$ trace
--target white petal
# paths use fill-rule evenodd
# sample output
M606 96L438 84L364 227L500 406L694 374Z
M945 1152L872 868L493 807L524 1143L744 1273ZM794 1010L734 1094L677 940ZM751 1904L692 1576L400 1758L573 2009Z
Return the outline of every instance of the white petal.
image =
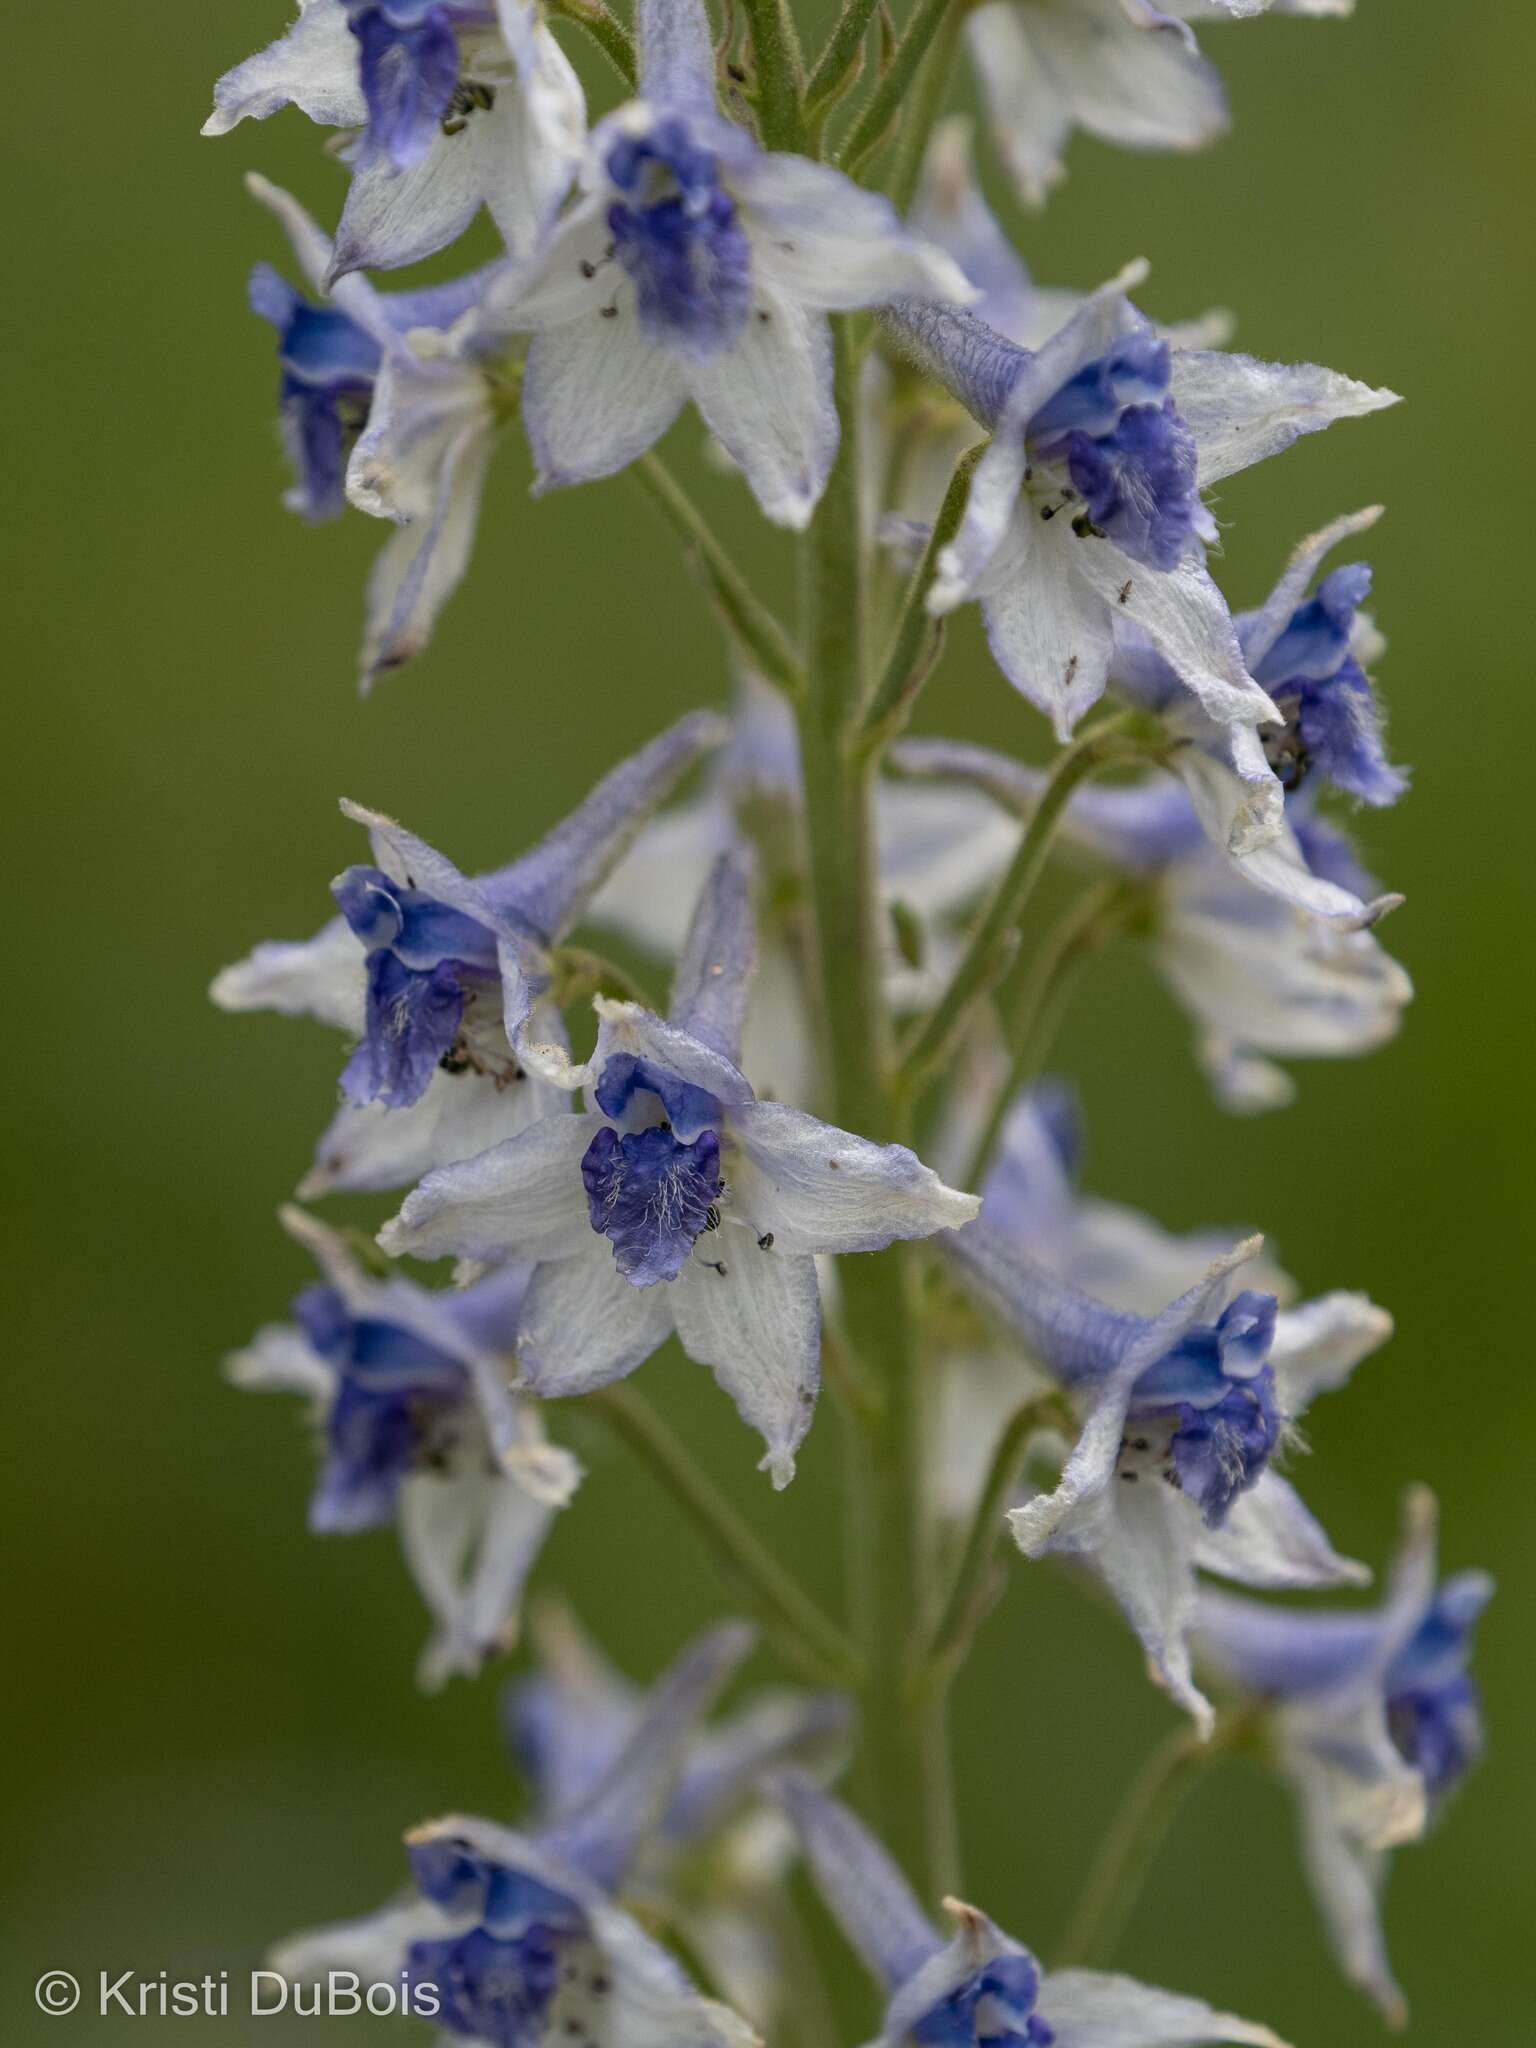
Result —
M925 919L943 917L971 905L1005 868L1017 847L1020 832L1017 820L980 791L952 786L928 787L883 779L876 789L875 814L881 891L888 899L899 899Z
M528 10L532 18L518 48L519 84L516 95L507 95L516 113L515 123L503 135L503 153L493 165L484 190L488 206L511 256L520 260L533 254L571 185L581 159L586 137L586 108L582 88L569 58L538 13Z
M1356 1365L1392 1338L1393 1316L1361 1293L1339 1290L1280 1312L1270 1353L1288 1417L1301 1414L1316 1394L1343 1386Z
M1132 1484L1121 1479L1092 1555L1095 1563L1145 1649L1152 1676L1193 1719L1203 1739L1214 1726L1214 1712L1193 1681L1188 1640L1196 1608L1195 1550L1200 1528L1198 1509L1152 1474L1144 1473Z
M833 365L830 330L825 319L760 281L748 321L736 342L706 363L687 366L691 393L708 426L743 472L764 513L776 523L798 530L808 523L823 490L838 443L838 420L832 396Z
M542 491L614 474L645 451L667 430L683 403L685 386L681 365L673 355L648 343L639 332L632 289L611 286L612 318L600 306L562 325L545 328L534 335L525 363L522 416L538 469L537 489Z
M451 1916L426 1899L413 1897L362 1918L306 1930L287 1938L271 1950L268 1959L273 1970L288 1981L306 1982L325 1978L332 1970L353 1971L363 1984L395 1981L414 1942L453 1935L466 1929L462 1916Z
M1196 1044L1196 1058L1218 1104L1234 1115L1256 1115L1287 1106L1296 1099L1296 1085L1285 1070L1237 1045L1219 1033L1205 1033Z
M1025 205L1040 207L1050 190L1066 175L1060 154L1073 124L1070 109L1034 56L1016 8L1007 0L978 7L966 21L966 32L979 85L997 147Z
M1402 900L1388 895L1366 901L1344 886L1313 873L1291 827L1285 821L1282 807L1280 829L1270 841L1234 857L1236 867L1246 880L1310 918L1322 919L1346 931L1366 929Z
M1172 876L1166 917L1156 945L1158 964L1181 1000L1214 1037L1245 1051L1284 1055L1346 1055L1366 1052L1393 1036L1413 989L1406 975L1367 931L1347 931L1308 917L1248 884L1216 856L1203 853Z
M430 517L420 525L403 526L385 545L371 571L365 599L365 629L360 668L362 687L366 690L382 674L409 661L427 646L439 611L463 578L474 544L486 468L494 441L484 422L476 420L447 446L436 481L436 495Z
M330 283L358 269L397 269L421 260L454 242L474 219L516 119L513 92L504 86L494 109L477 110L460 133L438 133L420 162L398 171L383 151L366 153L355 169L336 231L335 249L328 277Z
M1200 1568L1238 1582L1271 1590L1318 1588L1369 1583L1370 1568L1338 1556L1322 1528L1287 1481L1273 1470L1265 1470L1255 1485L1235 1500L1219 1530L1201 1530L1195 1560Z
M523 1587L549 1530L556 1509L535 1497L511 1474L494 1482L471 1574L464 1588L459 1630L467 1647L484 1655L511 1648L515 1640Z
M514 1137L473 1158L429 1174L379 1233L379 1243L391 1256L407 1253L429 1259L451 1254L474 1259L535 1261L565 1256L580 1247L590 1227L579 1162L604 1118L595 1115L558 1114L545 1117Z
M918 1238L962 1225L979 1213L980 1198L949 1188L905 1146L875 1144L780 1102L758 1102L732 1109L728 1126L740 1152L728 1168L736 1208L762 1232L773 1231L776 1247L799 1253L847 1253L876 1250L898 1239Z
M1248 673L1225 600L1197 555L1187 555L1170 571L1157 571L1135 563L1110 541L1090 540L1077 543L1076 563L1081 575L1096 589L1114 614L1139 625L1213 720L1257 722L1280 718L1271 700Z
M1363 1846L1352 1833L1338 1824L1325 1778L1298 1771L1303 1852L1308 1876L1334 1952L1345 1975L1373 1999L1390 2026L1401 2027L1407 2023L1408 2005L1391 1971L1380 1916L1379 1897L1387 1866L1383 1852Z
M263 942L245 959L221 971L210 988L211 1001L226 1011L274 1010L286 1016L310 1015L355 1035L361 1033L364 1023L366 984L362 946L343 917L332 919L308 942Z
M1375 389L1319 365L1274 365L1235 352L1177 351L1172 360L1172 395L1177 408L1195 434L1198 446L1198 478L1202 488L1282 450L1303 434L1321 430L1340 419L1364 415L1399 402L1398 393Z
M434 1170L468 1159L512 1137L536 1120L556 1113L561 1106L553 1091L532 1076L502 1087L494 1076L436 1069L422 1097L408 1107L396 1109L376 1102L360 1107L344 1104L316 1146L314 1164L297 1191L301 1199L312 1199L336 1192L373 1192L408 1186Z
M1044 523L1026 500L976 586L992 652L1007 679L1050 718L1057 738L1063 741L1103 693L1112 649L1112 612L1104 597L1079 573L1080 557L1089 555L1063 518Z
M1228 125L1220 78L1197 51L1187 30L1176 28L1155 7L1127 4L1127 0L1075 0L1070 8L1024 0L1021 9L1031 47L1077 125L1107 141L1135 148L1197 149L1216 139Z
M585 1243L578 1244L573 1255L539 1266L525 1301L518 1341L523 1385L544 1399L583 1393L608 1384L634 1370L664 1342L672 1327L670 1292L679 1282L638 1288L618 1274L609 1241L592 1230L584 1214Z
M1242 2044L1242 2048L1285 2048L1285 2044L1268 2028L1215 2010L1202 2001L1150 1987L1124 1976L1079 1970L1050 1972L1042 1983L1038 2008L1043 2019L1056 2030L1059 2048L1189 2048L1202 2043Z
M330 1401L336 1389L336 1371L314 1351L304 1333L292 1324L262 1326L245 1348L228 1356L222 1365L226 1379L243 1390L291 1392L301 1394L323 1409Z
M669 1301L681 1342L691 1358L710 1367L744 1422L761 1434L767 1447L760 1468L769 1471L778 1489L793 1478L796 1452L810 1424L819 1385L820 1305L814 1258L778 1249L760 1250L750 1229L722 1230L709 1243L709 1264L701 1245L670 1289Z
M668 1011L674 1024L734 1064L739 1061L743 1022L756 966L757 933L753 902L753 863L746 848L734 847L722 852L707 870L673 980Z
M978 295L956 263L937 247L909 231L886 198L858 186L834 168L797 155L771 153L755 157L733 178L751 238L756 274L771 285L776 294L810 309L847 310L874 305L904 293L970 304Z
M201 131L206 135L223 135L245 118L264 119L291 103L320 125L358 127L367 121L367 109L360 81L358 42L349 29L346 11L332 0L300 0L300 16L285 35L220 78L214 89L214 111Z

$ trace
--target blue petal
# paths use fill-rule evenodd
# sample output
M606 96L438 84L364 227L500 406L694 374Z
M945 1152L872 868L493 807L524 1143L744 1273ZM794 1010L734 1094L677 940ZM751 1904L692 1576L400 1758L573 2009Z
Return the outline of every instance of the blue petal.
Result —
M1025 1952L998 1955L910 2027L910 2038L925 2048L1050 2048L1055 2033L1033 2010L1039 1991L1040 1973L1032 1957Z
M411 1987L432 1987L437 1994L437 2020L449 2033L499 2048L530 2048L545 2037L545 2019L561 1980L562 1965L557 1943L538 1928L517 1940L500 1939L480 1926L457 1938L415 1942L408 1951L407 1968Z
M1389 1730L1400 1752L1422 1775L1432 1800L1441 1800L1481 1753L1483 1736L1480 1694L1467 1669L1471 1653L1471 1631L1492 1592L1492 1583L1482 1572L1462 1573L1443 1583L1416 1634L1395 1659L1385 1678Z
M659 1100L673 1126L686 1138L721 1122L722 1104L712 1093L683 1079L651 1060L628 1053L617 1053L607 1058L594 1096L603 1113L617 1121L625 1116L637 1092L652 1094Z
M686 122L676 117L661 121L646 135L621 134L610 146L606 161L607 174L619 193L607 216L617 259L636 287L641 332L655 344L679 347L700 361L721 352L739 337L751 310L751 250L733 200L720 184L715 154L695 141Z
M438 138L442 119L449 109L459 79L459 53L448 6L408 8L377 5L353 9L349 23L360 44L360 77L369 113L368 148L386 156L398 171L421 162Z
M690 1255L695 1240L709 1224L711 1207L721 1193L718 1135L707 1129L687 1145L668 1127L659 1125L622 1136L606 1125L595 1134L580 1165L593 1229L611 1241L618 1272L639 1288L675 1279Z
M445 960L425 973L408 968L389 950L369 954L365 1035L342 1070L341 1087L348 1100L360 1106L379 1099L392 1108L407 1108L422 1097L438 1064L455 1044L465 1003L458 963Z

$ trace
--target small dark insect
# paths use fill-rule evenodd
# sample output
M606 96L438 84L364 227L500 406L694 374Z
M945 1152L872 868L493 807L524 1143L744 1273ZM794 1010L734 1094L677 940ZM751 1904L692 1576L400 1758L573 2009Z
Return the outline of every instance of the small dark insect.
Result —
M616 304L610 304L600 309L602 317L606 319L613 319L617 317L618 311Z
M757 1243L759 1250L766 1252L772 1250L775 1240L775 1234L770 1230L758 1238Z
M1127 579L1117 594L1117 602L1123 606L1127 603L1132 592L1133 586L1133 579Z
M1079 665L1079 656L1075 653L1069 657L1064 674L1064 686L1070 687L1076 675Z
M455 89L440 123L444 135L458 134L465 128L471 115L477 110L489 110L495 104L495 90L489 85L461 82Z
M767 309L757 309L756 317L761 324L769 324L771 316Z
M597 265L589 259L582 259L578 266L580 274L586 279L592 279L597 274Z
M1133 1471L1126 1471L1119 1474L1119 1476L1124 1483L1134 1484L1138 1482L1139 1475Z

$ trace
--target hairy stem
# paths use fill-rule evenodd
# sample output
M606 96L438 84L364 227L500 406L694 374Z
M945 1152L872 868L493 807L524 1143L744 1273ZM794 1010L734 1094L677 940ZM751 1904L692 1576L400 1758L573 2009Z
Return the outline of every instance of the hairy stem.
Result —
M1019 919L1045 866L1058 826L1072 795L1083 781L1116 758L1128 758L1130 750L1112 732L1104 729L1073 742L1058 757L1034 807L1013 860L975 928L947 989L913 1038L902 1062L902 1086L909 1092L917 1090L948 1055L980 1002L1008 968Z
M845 1685L858 1683L859 1659L844 1635L750 1529L646 1399L627 1385L614 1385L588 1397L610 1426L650 1469L709 1543L717 1558L791 1656L817 1681Z
M1151 1865L1173 1820L1198 1779L1215 1763L1245 1744L1254 1734L1255 1718L1246 1712L1222 1720L1210 1738L1203 1742L1192 1728L1178 1729L1152 1754L1131 1787L1123 1807L1105 1837L1055 1958L1058 1967L1107 1962L1136 1902Z
M897 44L889 66L839 153L840 167L854 176L887 140L913 86L917 73L935 38L951 11L959 18L966 10L970 0L920 0ZM920 149L926 137L917 133L915 146Z
M556 18L568 20L581 26L599 46L632 92L638 87L638 72L634 39L629 29L612 13L603 0L550 0L550 11Z
M1004 1033L1011 1055L1006 1078L996 1094L969 1161L963 1184L973 1188L981 1186L1008 1113L1021 1092L1039 1077L1079 976L1094 952L1129 915L1130 904L1123 884L1108 882L1089 888L1073 903L1044 942L1020 980Z
M911 577L881 675L872 694L864 726L873 744L884 745L904 725L920 686L930 669L924 662L925 641L931 641L940 631L940 622L929 618L925 603L940 552L952 541L964 516L974 470L987 443L979 443L963 455L957 465L921 559Z
M793 698L799 698L805 686L801 663L781 623L756 595L699 510L663 460L652 451L637 459L631 472L676 534L683 540L730 633L763 677Z
M906 214L917 189L928 139L948 89L970 0L953 0L942 17L903 114L895 164L888 183L889 196L899 212Z
M769 150L799 151L804 141L803 105L804 73L798 34L788 0L742 0L750 27L756 83L756 106L762 139Z
M1028 1399L1014 1412L999 1437L974 1514L949 1597L928 1652L924 1683L946 1686L960 1665L986 1608L995 1557L1002 1534L1002 1508L1017 1481L1030 1437L1053 1423L1070 1434L1076 1424L1060 1393L1052 1391Z
M848 319L834 320L835 390L842 428L839 452L807 541L805 592L808 691L800 715L810 879L832 1112L839 1123L877 1141L898 1136L898 1114L889 1087L891 1033L885 997L872 812L873 766L861 736L866 687L864 660L865 562L860 516L856 353ZM913 1712L909 1679L926 1604L919 1366L912 1302L913 1268L908 1247L840 1259L841 1325L859 1383L871 1396L850 1407L849 1533L858 1640L865 1660L861 1758L863 1803L916 1884L930 1895L952 1826L946 1811L948 1772L933 1765L943 1725Z
M860 57L863 42L878 5L878 0L845 0L845 4L826 46L816 64L806 87L806 106L813 113L834 99Z

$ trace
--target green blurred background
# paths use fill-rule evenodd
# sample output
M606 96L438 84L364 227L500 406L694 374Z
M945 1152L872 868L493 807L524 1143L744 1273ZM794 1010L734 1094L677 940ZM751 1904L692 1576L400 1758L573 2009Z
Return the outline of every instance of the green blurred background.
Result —
M197 138L213 76L277 31L281 4L29 10L11 31L11 387L13 888L10 1241L19 1283L10 1332L8 1851L4 1868L5 2042L86 2040L129 2023L37 2016L29 1987L43 1969L244 1970L275 1935L377 1902L397 1880L401 1826L445 1807L510 1811L492 1676L426 1701L410 1679L423 1622L389 1537L313 1542L302 1525L311 1467L295 1413L226 1390L215 1361L288 1301L304 1264L272 1222L332 1101L339 1046L321 1027L217 1016L203 998L211 972L264 935L302 936L328 911L325 882L357 849L334 809L341 792L398 812L471 868L497 863L552 823L597 772L724 681L717 638L641 499L623 479L530 505L520 450L497 462L474 569L426 658L360 705L351 684L363 573L383 531L359 516L314 533L280 511L270 334L243 306L249 263L286 254L238 181L258 165L334 217L340 178L295 114L217 144ZM1320 359L1408 394L1405 408L1312 441L1222 490L1226 589L1251 604L1297 535L1376 497L1391 511L1372 542L1395 754L1417 770L1413 800L1366 834L1377 868L1410 899L1385 934L1421 988L1401 1042L1364 1064L1305 1067L1297 1106L1265 1121L1226 1120L1201 1092L1180 1022L1134 957L1106 962L1073 1015L1065 1064L1086 1086L1090 1185L1177 1224L1254 1220L1309 1288L1364 1286L1398 1315L1398 1340L1311 1421L1306 1493L1344 1549L1381 1558L1407 1478L1440 1490L1448 1563L1491 1565L1502 1583L1480 1647L1492 1753L1432 1844L1398 1856L1388 1922L1421 2040L1504 2048L1529 2042L1533 1839L1529 1317L1519 1280L1529 1241L1528 561L1529 101L1536 23L1531 9L1363 0L1355 22L1209 28L1237 118L1227 144L1193 160L1134 159L1079 140L1068 185L1020 242L1043 281L1086 285L1142 251L1155 261L1146 303L1163 318L1227 303L1256 353ZM960 1694L957 1725L972 1894L1046 1951L1128 1775L1171 1722L1125 1632L1044 1571L1019 1570ZM1324 1960L1279 1792L1241 1769L1206 1784L1172 1838L1120 1955L1127 1968L1254 2014L1314 2048L1373 2038L1377 2024ZM592 1435L590 1483L546 1565L637 1674L717 1610L716 1585L673 1509ZM747 1440L705 1378L668 1355L646 1379L793 1562L817 1570L837 1520L837 1427L827 1414L788 1497L770 1499ZM1043 736L964 629L924 720L1029 751ZM789 556L730 481L698 474L711 514L782 588ZM210 2040L325 2038L318 2022L228 2020ZM698 431L685 423L673 446L697 469Z

